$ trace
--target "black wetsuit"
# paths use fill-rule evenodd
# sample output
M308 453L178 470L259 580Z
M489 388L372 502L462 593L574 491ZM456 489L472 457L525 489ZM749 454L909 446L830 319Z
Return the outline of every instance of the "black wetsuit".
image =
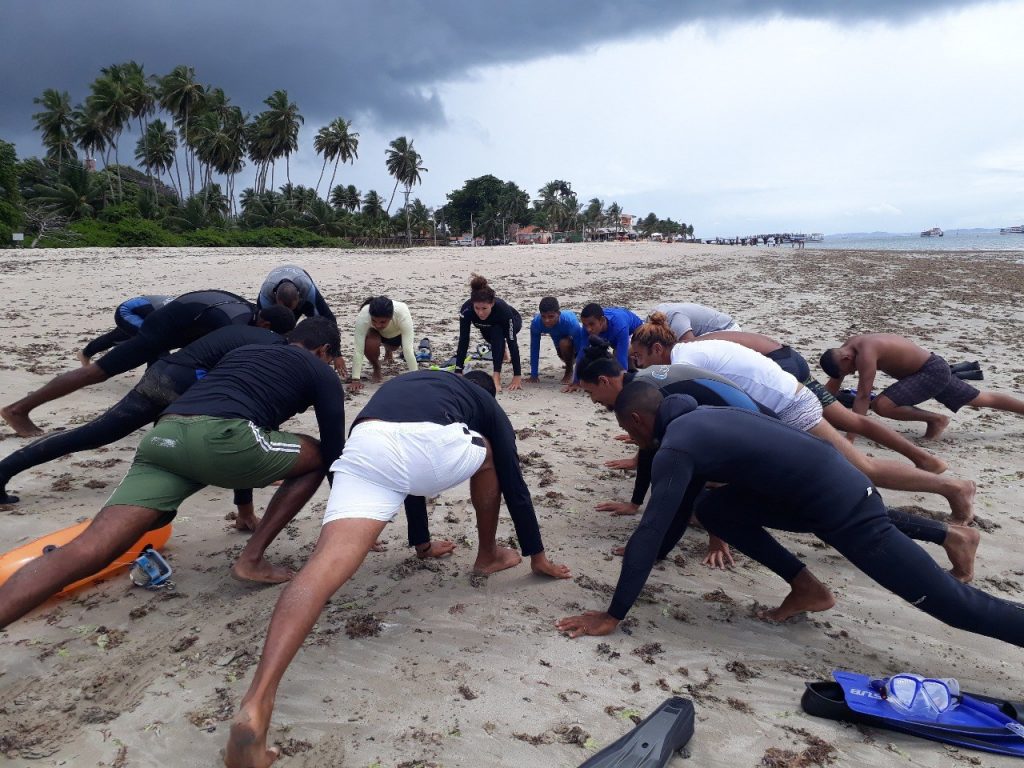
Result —
M637 372L625 372L623 386L634 380L647 381L659 387L664 395L683 394L692 396L699 405L736 407L754 411L760 410L771 415L775 414L754 401L731 381L720 375L688 364L650 366ZM638 453L636 475L631 503L638 505L642 504L650 486L651 472L655 451L641 449Z
M148 295L134 298L121 303L114 312L115 328L101 335L87 344L81 352L85 357L89 358L135 336L145 318L158 308L170 302L174 297L159 295Z
M385 382L372 397L360 413L356 423L364 419L377 419L389 422L430 422L442 425L462 423L489 440L500 488L514 526L522 553L528 557L544 550L534 506L520 468L513 427L507 416L494 397L477 385L463 378L444 371L419 371L404 374ZM420 496L408 496L404 502L409 525L410 546L431 541L427 523L426 500Z
M315 410L320 436L320 452L326 469L341 455L344 444L344 391L335 370L307 350L291 344L269 346L261 344L244 346L227 353L213 370L165 409L163 414L198 415L229 419L243 419L265 428L277 430L283 422L313 406Z
M656 560L671 550L685 531L693 502L697 516L706 529L789 582L806 566L769 534L765 527L813 534L830 545L873 580L921 610L950 625L1024 647L1024 606L1004 601L958 581L933 561L921 548L892 525L881 498L866 476L850 465L830 444L764 416L732 408L704 408L688 396L670 396L661 404L655 425L655 437L660 443L654 462L652 498L625 550L621 573L608 613L622 620L642 589ZM726 482L727 486L702 492L706 481Z
M155 361L165 352L183 347L212 331L228 325L250 325L256 320L256 306L236 294L218 290L206 290L183 294L146 317L136 336L117 346L95 363L110 377Z
M500 298L496 298L491 312L485 320L481 320L474 310L472 300L465 302L460 311L460 321L459 338L456 355L456 371L463 370L468 350L471 326L475 326L490 345L494 372L501 372L503 363L505 349L508 348L514 376L521 376L521 363L517 339L517 335L522 328L522 319L518 311Z
M149 368L135 387L120 401L102 415L84 425L70 430L54 432L16 451L0 462L0 503L14 503L18 498L6 495L5 486L18 473L66 455L107 445L154 421L162 411L208 372L230 351L249 344L284 344L287 340L272 331L253 326L229 326L209 333L173 354L161 358ZM251 491L240 491L235 494L235 503L250 503L252 496Z

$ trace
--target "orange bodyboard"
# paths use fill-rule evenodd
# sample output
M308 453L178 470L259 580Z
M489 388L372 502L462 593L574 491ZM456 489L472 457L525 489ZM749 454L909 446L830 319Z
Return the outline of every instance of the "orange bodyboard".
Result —
M0 587L4 584L14 573L33 560L69 542L83 532L92 521L85 521L39 538L12 550L0 556ZM135 542L129 550L99 571L66 587L58 594L62 595L106 577L130 566L146 547L161 550L170 538L172 526L169 524L160 528L146 533Z

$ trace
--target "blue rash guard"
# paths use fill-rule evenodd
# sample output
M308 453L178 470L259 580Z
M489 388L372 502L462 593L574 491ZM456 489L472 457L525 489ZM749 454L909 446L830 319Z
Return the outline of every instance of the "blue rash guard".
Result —
M581 340L585 338L583 329L575 313L570 310L561 310L559 319L555 326L549 328L544 325L540 314L535 314L530 327L531 340L530 357L530 378L538 377L541 334L550 335L556 350L562 339L567 337L572 339L577 348L581 347Z
M621 307L604 307L603 312L607 322L606 330L597 335L609 342L614 351L617 360L624 370L628 370L628 352L632 333L643 323L642 319L631 311ZM577 367L582 359L586 345L581 343L577 352ZM574 378L574 382L579 380Z

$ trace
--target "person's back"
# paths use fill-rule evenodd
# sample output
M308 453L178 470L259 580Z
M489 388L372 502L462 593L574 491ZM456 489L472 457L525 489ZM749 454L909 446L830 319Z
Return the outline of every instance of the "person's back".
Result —
M671 357L673 363L686 363L720 374L739 386L755 401L778 413L791 403L800 385L795 378L759 353L733 342L713 340L699 341L677 344L672 348Z
M778 350L783 347L781 343L767 335L744 331L716 331L700 335L700 341L729 341L742 345L763 355L767 355Z
M670 302L658 304L652 312L663 312L668 318L669 325L678 339L682 339L688 332L696 337L711 333L724 330L735 324L733 318L729 315L707 306L694 303L675 303Z
M257 344L274 345L282 345L287 343L283 336L268 329L246 325L230 325L211 332L171 354L160 359L165 364L190 368L204 373L212 368L230 351L244 346Z
M726 377L689 364L654 365L641 370L632 375L627 372L624 384L634 380L648 381L658 387L665 395L678 394L686 394L692 396L700 405L723 406L732 406L756 411L760 408L744 391Z
M875 367L896 379L900 379L916 373L928 360L931 353L905 337L895 334L877 333L860 335L849 338L844 346L854 350L859 354L870 353L875 359Z
M424 370L411 372L385 382L374 394L360 413L358 420L374 419L392 422L430 422L443 425L458 422L464 423L491 439L493 414L500 409L495 400L479 386L462 377L443 371Z

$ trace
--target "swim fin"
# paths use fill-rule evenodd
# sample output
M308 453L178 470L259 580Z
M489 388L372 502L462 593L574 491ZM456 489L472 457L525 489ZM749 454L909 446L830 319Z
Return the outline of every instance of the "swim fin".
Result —
M836 682L809 682L800 703L804 711L814 716L856 723L900 732L943 743L1004 755L1024 757L1024 738L1018 731L1024 732L1024 702L1010 702L976 694L964 694L961 705L930 719L897 709L884 700L871 686L871 677L837 670L832 673Z
M432 351L429 338L424 337L420 342L417 350L415 354L416 360L419 362L428 362L432 360Z
M956 373L963 371L980 370L980 365L978 361L972 361L970 362L958 363L950 365L951 372Z
M966 369L964 370L952 371L952 375L962 380L983 380L984 378L982 370Z
M672 697L663 702L655 711L632 730L581 764L578 768L663 768L671 759L674 753L688 743L694 732L694 710L692 702L680 697Z

